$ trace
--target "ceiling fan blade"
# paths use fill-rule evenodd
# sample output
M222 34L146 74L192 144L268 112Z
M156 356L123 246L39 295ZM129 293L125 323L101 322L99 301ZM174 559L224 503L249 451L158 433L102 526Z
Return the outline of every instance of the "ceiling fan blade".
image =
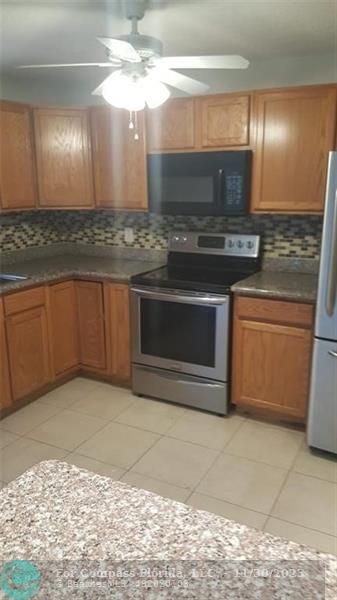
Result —
M152 68L149 71L152 76L162 82L179 89L189 94L194 95L202 94L208 92L209 86L192 78L186 76L171 70L159 66Z
M115 62L95 63L71 63L49 64L22 65L15 67L21 69L25 69L48 68L52 68L75 67L115 67L120 65L122 61L113 61Z
M187 56L163 57L158 59L155 64L166 68L181 69L246 69L249 65L249 61L246 59L238 55L212 55L208 56Z
M132 45L126 41L113 38L103 37L97 37L96 39L111 51L114 56L121 60L131 62L141 62L141 58L138 53Z

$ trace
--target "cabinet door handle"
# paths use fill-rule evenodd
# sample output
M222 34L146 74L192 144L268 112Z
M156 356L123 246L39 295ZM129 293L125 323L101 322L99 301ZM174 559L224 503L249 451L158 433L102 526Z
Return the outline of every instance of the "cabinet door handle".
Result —
M330 355L335 358L337 358L337 351L331 351L333 350L329 351L328 350L329 355Z

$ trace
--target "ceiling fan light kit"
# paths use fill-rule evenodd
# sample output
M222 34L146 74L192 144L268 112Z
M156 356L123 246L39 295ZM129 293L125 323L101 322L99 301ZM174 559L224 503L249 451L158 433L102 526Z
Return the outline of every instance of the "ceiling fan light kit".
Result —
M154 108L159 106L169 98L170 92L164 84L156 80L149 75L136 75L131 76L126 74L119 70L111 75L104 84L101 92L104 99L113 106L119 108L124 108L132 112L143 110L146 105L150 108Z
M191 95L205 94L210 89L208 85L178 72L172 69L244 69L248 67L249 61L239 55L189 56L162 57L163 49L162 42L150 36L142 35L138 32L138 21L144 17L147 0L125 0L124 4L127 18L131 21L131 33L114 38L104 37L97 37L98 41L105 46L108 62L102 63L27 65L18 68L45 68L73 66L90 66L105 67L117 70L110 74L91 94L100 95L110 104L119 108L124 108L132 112L142 110L147 106L151 109L160 106L169 98L170 92L167 85Z

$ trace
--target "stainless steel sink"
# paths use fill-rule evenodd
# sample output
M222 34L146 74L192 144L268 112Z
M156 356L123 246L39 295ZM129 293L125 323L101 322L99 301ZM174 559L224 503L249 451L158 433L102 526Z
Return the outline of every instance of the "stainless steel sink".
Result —
M19 281L28 279L28 277L27 276L17 275L10 274L0 273L0 283L1 281L5 282L10 281L16 282L14 281Z

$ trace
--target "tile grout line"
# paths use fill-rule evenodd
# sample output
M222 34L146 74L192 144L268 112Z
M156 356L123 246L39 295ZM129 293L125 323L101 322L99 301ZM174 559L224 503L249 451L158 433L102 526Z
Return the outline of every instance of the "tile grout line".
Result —
M269 520L273 515L272 513L280 497L280 496L284 489L286 484L289 480L289 476L293 473L292 469L302 448L303 444L302 443L299 447L299 448L294 457L290 467L287 471L287 474L274 501L272 505L269 513L268 518L264 526L263 531L265 531L265 527L266 527Z

